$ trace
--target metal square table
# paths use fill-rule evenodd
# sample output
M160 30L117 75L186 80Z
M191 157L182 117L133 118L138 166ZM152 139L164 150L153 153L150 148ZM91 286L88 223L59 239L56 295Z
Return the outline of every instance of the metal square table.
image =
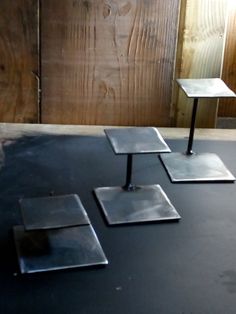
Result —
M68 227L80 225L87 225L91 223L78 195L74 194L70 194L68 195L43 197L37 198L26 198L20 200L20 205L24 226L27 231L33 230L52 229L64 227Z
M27 273L44 272L46 271L89 266L104 265L108 263L106 257L79 197L75 194L61 196L23 199L21 199L20 204L24 225L13 226L13 231L20 270L22 274Z
M173 152L171 154L159 156L172 182L234 182L235 178L231 172L227 168L222 161L216 154L210 153L196 153L192 151L194 137L195 123L199 98L211 98L236 97L235 93L227 87L227 86L220 78L215 78L211 79L177 79L178 84L188 97L194 99L192 113L191 123L187 149L185 153Z
M127 155L126 181L123 187L118 186L108 187L99 187L94 190L96 196L109 225L132 223L157 221L178 220L181 218L167 196L159 185L155 185L137 186L132 183L132 174L133 156L134 154L157 153L168 153L171 151L159 132L156 128L148 127L132 127L134 128L105 129L105 133L112 147L115 154L119 155L123 154Z

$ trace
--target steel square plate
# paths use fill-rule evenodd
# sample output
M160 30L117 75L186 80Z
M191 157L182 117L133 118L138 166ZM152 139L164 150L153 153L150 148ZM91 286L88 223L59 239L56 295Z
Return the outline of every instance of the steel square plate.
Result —
M217 78L212 78L208 79L177 79L177 82L179 85L183 90L187 96L187 97L194 98L211 98L232 97L236 97L235 93L231 90L229 88L221 79Z
M159 156L172 182L234 182L235 178L216 154L209 153L205 153L188 155L181 153L176 152L176 153L167 154Z
M106 129L104 130L107 137L116 155L117 154L132 154L153 153L166 153L171 151L167 144L165 142L161 135L157 129L153 127L134 127L132 128Z
M81 202L79 197L75 194L70 194L72 195L67 195L48 197L32 198L28 198L20 200L20 204L23 220L24 225L26 230L49 229L53 228L57 228L80 225L89 224L90 222L86 212Z
M132 223L175 220L179 220L181 218L162 189L159 185L149 185L147 186L139 186L135 191L127 191L120 187L103 187L95 189L95 194L104 213L109 225Z
M88 266L103 265L107 264L108 262L101 246L92 225L84 225L82 226L72 227L59 229L35 231L25 231L24 226L15 226L13 229L19 265L21 273L29 273L42 272L63 269Z

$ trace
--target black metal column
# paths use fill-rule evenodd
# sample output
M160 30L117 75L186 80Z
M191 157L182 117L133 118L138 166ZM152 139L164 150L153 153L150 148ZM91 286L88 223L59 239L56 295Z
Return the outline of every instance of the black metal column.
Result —
M195 127L196 116L198 103L198 98L194 98L194 100L192 112L191 123L189 136L188 145L186 153L188 155L192 155L193 153L192 148L194 135Z
M135 187L131 182L132 174L132 170L133 156L132 154L128 154L127 157L127 165L126 178L126 182L124 186L123 185L123 189L127 190L128 191L132 191L136 188Z

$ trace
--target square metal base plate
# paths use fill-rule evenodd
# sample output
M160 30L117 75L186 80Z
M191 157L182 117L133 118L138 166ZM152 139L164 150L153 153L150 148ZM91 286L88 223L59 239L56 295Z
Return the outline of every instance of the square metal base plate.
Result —
M25 231L24 226L16 226L13 228L15 241L19 263L21 273L31 273L40 272L63 269L79 267L99 265L104 265L108 263L105 255L99 242L95 232L91 225L80 226L60 229L36 231Z
M210 153L203 153L199 154L187 155L184 153L172 153L159 156L162 161L167 172L172 182L234 182L235 178L225 166L221 159L217 155Z
M32 198L28 198L20 200L20 204L24 225L26 230L31 230L48 229L81 225L90 223L89 219L85 210L81 202L79 197L75 193L70 195L54 196L48 197Z
M162 189L159 185L150 185L148 186L139 186L135 191L126 191L121 187L103 187L95 189L95 194L106 217L107 221L110 225L131 223L176 220L181 218Z

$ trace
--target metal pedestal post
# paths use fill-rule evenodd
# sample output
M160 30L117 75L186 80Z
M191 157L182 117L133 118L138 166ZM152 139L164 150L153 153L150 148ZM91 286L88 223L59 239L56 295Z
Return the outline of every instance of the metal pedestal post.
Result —
M198 98L194 98L193 108L192 112L191 123L189 136L188 145L186 153L188 155L192 155L193 153L192 149L194 136L195 126L196 117L198 102Z
M148 153L152 152L153 146L157 147L153 152L158 152L158 150L164 150L169 152L169 149L155 128L124 128L126 129L113 130L115 129L106 130L106 134L114 150L118 155L121 150L123 154L127 154L126 179L126 184L122 187L100 187L95 189L95 194L107 221L109 225L144 222L155 221L180 220L180 216L179 215L162 189L159 185L135 186L132 181L133 153L138 154L148 152Z
M175 153L161 155L160 158L172 182L234 182L235 178L216 154L210 153L197 153L192 150L193 143L198 102L199 98L204 98L235 97L235 94L226 86L222 80L218 79L179 79L177 81L181 88L183 89L187 96L194 99L191 122L188 144L186 153L182 153L174 152Z

